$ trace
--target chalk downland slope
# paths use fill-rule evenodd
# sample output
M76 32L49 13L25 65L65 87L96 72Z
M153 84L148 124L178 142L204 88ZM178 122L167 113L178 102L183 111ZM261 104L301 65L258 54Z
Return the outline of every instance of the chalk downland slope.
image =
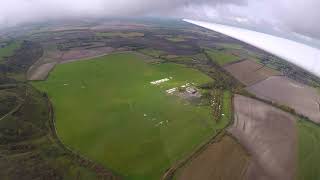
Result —
M238 95L236 95L234 99L235 120L233 125L229 130L249 152L253 158L248 168L246 176L247 180L290 180L295 179L296 174L297 152L297 131L295 118L291 115L259 101Z
M276 77L271 77L265 80L247 88L248 91L252 93L261 98L276 102L279 104L286 105L294 109L299 113L309 118L316 123L320 123L320 93L315 89L292 80L285 77L275 76Z

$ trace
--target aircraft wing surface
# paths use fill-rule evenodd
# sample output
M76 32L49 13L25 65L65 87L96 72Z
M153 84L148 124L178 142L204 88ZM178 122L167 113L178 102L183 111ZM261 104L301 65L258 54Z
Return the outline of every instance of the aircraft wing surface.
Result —
M306 70L319 77L320 77L320 49L315 48L302 43L262 33L245 29L229 26L199 21L184 19L184 21L218 32L249 44L266 51L272 54L288 61Z

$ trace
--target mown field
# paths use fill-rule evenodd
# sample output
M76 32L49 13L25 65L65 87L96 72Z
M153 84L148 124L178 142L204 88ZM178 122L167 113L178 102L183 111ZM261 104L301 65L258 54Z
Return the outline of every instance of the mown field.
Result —
M10 43L6 46L2 48L0 46L0 62L1 64L1 60L2 62L4 58L9 56L13 55L14 51L20 47L20 43L18 42L12 42Z
M319 167L320 161L320 143L319 145L320 139L320 130L319 126L303 120L298 121L299 139L299 143L298 164L298 179L303 180L313 180L319 179L320 175L320 165Z
M32 83L38 88L47 92L53 103L55 109L56 123L58 134L64 143L88 157L110 168L125 179L157 179L176 161L190 154L203 142L209 139L217 129L224 128L224 121L214 122L210 106L198 106L178 97L166 95L165 90L189 83L200 84L212 81L209 77L195 70L176 64L148 64L132 54L114 54L92 60L60 65L51 73L47 81ZM153 81L169 77L173 79L157 86L149 84Z

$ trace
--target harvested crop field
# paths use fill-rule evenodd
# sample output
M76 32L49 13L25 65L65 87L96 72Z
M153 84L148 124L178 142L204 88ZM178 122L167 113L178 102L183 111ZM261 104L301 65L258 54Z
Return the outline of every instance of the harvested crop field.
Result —
M178 97L166 94L166 90L189 83L200 84L212 81L209 77L196 70L180 65L168 63L162 64L149 64L135 55L130 53L114 54L87 61L81 61L65 64L59 64L50 74L49 78L43 82L34 82L33 84L40 89L47 92L54 105L58 134L64 143L87 157L96 161L111 169L125 179L159 179L166 170L177 161L192 153L201 144L209 140L217 130L224 128L227 123L223 121L215 122L212 116L212 108L208 105L196 105Z
M249 156L240 144L232 137L228 135L224 135L222 139L209 145L206 149L198 154L195 158L190 161L176 173L176 180L215 180L217 179L230 180L238 179L236 180L244 180L246 171L250 160Z
M239 62L224 66L224 68L236 78L244 84L248 86L256 83L266 79L269 77L274 76L280 75L280 73L274 70L257 63L251 60L245 60Z
M256 100L242 96L236 95L234 99L234 104L235 118L233 126L229 130L249 152L252 156L252 160L249 166L245 177L249 180L263 180L267 179L278 180L290 180L295 179L296 175L297 153L298 146L296 120L292 115Z
M35 66L32 68L30 68L27 74L27 79L30 80L45 80L47 77L50 71L54 68L57 63L55 62L51 63L48 63L37 66Z
M316 89L309 87L285 77L275 76L276 77L271 77L265 80L247 88L247 90L259 97L265 99L276 102L279 104L285 105L295 109L295 111L309 118L316 123L320 123L320 94Z

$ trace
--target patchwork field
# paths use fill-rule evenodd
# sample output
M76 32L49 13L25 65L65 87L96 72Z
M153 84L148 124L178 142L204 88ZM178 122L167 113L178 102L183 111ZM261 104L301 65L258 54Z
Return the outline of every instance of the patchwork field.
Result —
M224 68L229 72L236 78L244 84L247 85L251 85L263 80L267 79L269 77L273 76L280 75L280 73L274 70L257 63L251 60L245 60L233 64L227 65Z
M320 165L319 167L320 159L320 143L319 145L320 139L320 127L307 121L301 120L298 122L299 136L299 141L298 174L298 179L301 180L307 180L318 179L320 176Z
M190 161L182 168L176 173L176 180L209 180L222 179L229 180L235 179L240 180L245 179L245 173L249 164L250 160L249 156L240 144L234 139L230 136L227 135L217 142L211 144L202 152L198 154L195 158Z
M252 160L249 165L246 175L246 180L263 180L267 179L278 180L291 180L296 178L296 169L298 142L296 123L295 117L276 108L258 101L242 96L236 95L234 99L234 105L235 117L233 126L229 130L249 152L252 156Z
M217 129L223 129L226 124L224 120L217 122L213 121L211 106L200 106L178 97L165 93L170 89L189 83L196 85L212 81L209 77L195 70L176 64L147 64L136 56L129 54L115 54L90 60L58 65L51 73L47 81L32 83L38 88L47 92L53 103L55 109L56 123L58 134L64 143L73 149L94 160L101 163L126 179L159 179L164 172L175 162L193 152L201 143L206 141L213 136Z
M309 118L316 123L320 123L320 93L315 89L292 80L285 77L275 76L276 77L271 77L265 80L247 88L247 90L259 97L269 100L274 101L282 105L286 105L292 108L297 112Z

